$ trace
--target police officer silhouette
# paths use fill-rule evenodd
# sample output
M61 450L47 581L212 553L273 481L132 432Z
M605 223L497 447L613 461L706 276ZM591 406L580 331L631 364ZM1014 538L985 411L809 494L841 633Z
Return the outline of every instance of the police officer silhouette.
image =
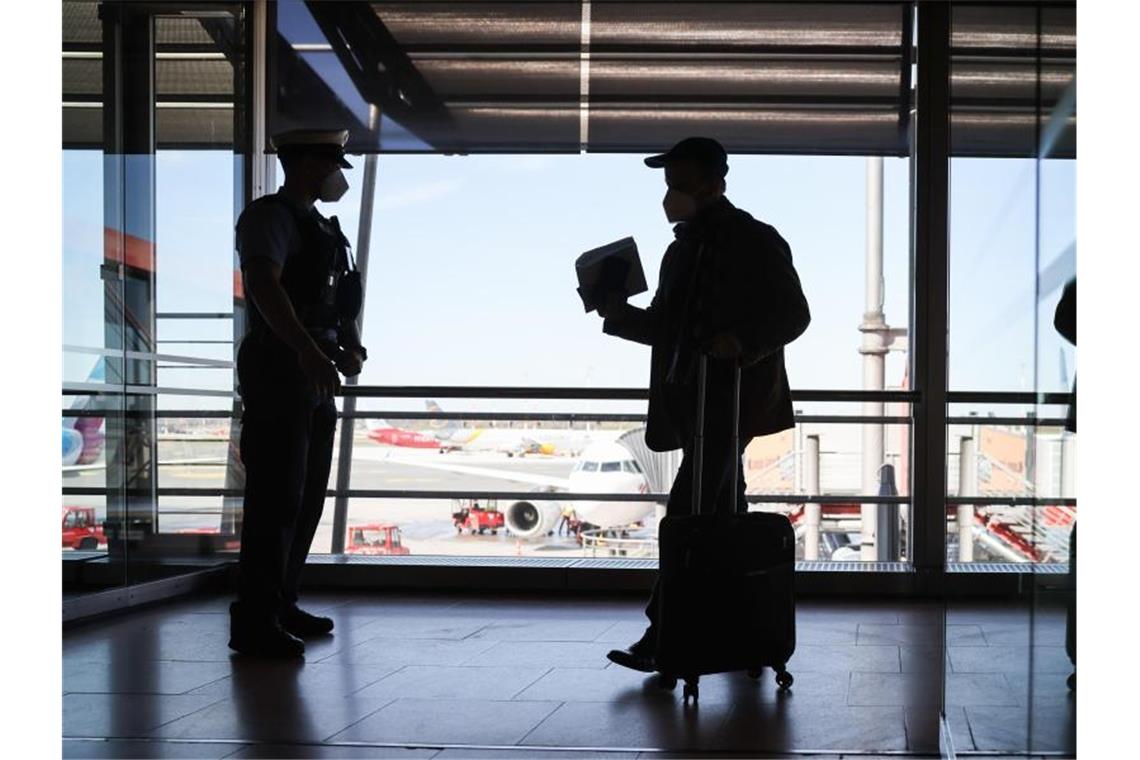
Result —
M299 578L323 510L337 417L333 397L340 387L339 375L356 376L367 356L355 322L362 300L361 282L336 216L326 218L314 208L315 201L336 202L349 188L342 169L352 167L343 157L348 131L293 130L271 139L286 174L280 191L253 201L237 220L236 239L245 291L249 296L249 330L238 351L237 367L243 410L240 450L246 473L241 544L238 600L231 604L230 647L244 654L272 657L296 657L304 655L303 638L331 633L334 621L305 612L297 606Z

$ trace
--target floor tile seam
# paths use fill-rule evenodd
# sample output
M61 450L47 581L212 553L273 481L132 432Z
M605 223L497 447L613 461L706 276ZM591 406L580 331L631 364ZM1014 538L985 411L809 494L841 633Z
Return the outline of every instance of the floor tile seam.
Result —
M905 704L902 708L903 712L903 732L904 746L905 750L910 751L911 749L911 741L909 724L907 720L907 712Z
M602 632L596 638L591 641L594 643L613 643L609 642L602 641L602 637L609 633L612 630L627 621L615 621L612 625L607 628Z
M204 683L180 693L181 694L194 695L190 693L212 686L228 679L232 679L233 673L232 668L230 673L208 682Z
M151 735L170 724L182 719L195 715L206 710L215 705L225 701L228 697L219 697L188 713L176 717L170 720L166 721L147 730L146 734Z
M533 749L525 746L526 740L555 714L564 708L568 703L564 701L553 702L548 700L547 702L556 705L545 715L529 730L515 742L515 747Z
M530 700L518 700L517 698L523 693L540 681L555 671L556 667L551 667L546 669L543 673L525 686L514 693L511 696L507 701L532 701Z
M390 678L412 666L411 664L404 664L391 671L378 679L345 695L346 698L356 696L366 689L370 688ZM394 698L398 699L399 697Z
M329 656L347 652L351 650L374 642L381 639L387 640L404 642L413 641L418 643L423 642L452 643L467 640L468 636L460 638L449 638L427 637L418 638L414 637L384 636L376 635L358 642L330 654ZM327 657L321 659L327 659Z
M388 700L380 706L347 725L335 731L331 734L321 739L320 744L324 744L332 742L334 737L349 730L360 723L392 705L400 699L397 697Z

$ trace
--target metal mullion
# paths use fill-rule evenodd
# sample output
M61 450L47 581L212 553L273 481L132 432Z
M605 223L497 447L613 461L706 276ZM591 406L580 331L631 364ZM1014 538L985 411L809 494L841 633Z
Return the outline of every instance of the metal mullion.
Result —
M951 4L937 0L925 0L917 4L917 68L913 154L911 160L912 239L911 250L911 376L921 396L913 408L914 421L911 487L910 558L915 571L915 589L920 595L941 596L945 588L947 532L947 455L946 422L948 411L948 299L950 120L950 70ZM938 722L907 736L910 748L924 752L939 752L941 734L949 731L945 715L946 628L944 615L935 638L941 666L929 673L910 697L912 702L937 706Z
M1007 417L951 416L946 419L947 425L978 425L982 426L993 425L1044 427L1063 426L1066 422L1065 418Z
M369 154L365 159L355 263L360 275L364 294L366 290L377 174L377 154ZM341 421L336 482L337 490L347 489L350 482L353 459L352 453L355 441L353 422L356 417L356 397L347 394L342 401L343 410L338 414ZM343 555L347 527L348 497L337 496L334 503L333 527L330 550L333 555ZM363 338L364 312L367 299L363 295L356 321L358 335ZM370 108L370 128L374 131L379 128L380 111L378 106L374 105ZM344 387L353 388L359 380L358 375L347 379Z
M223 312L158 312L155 319L189 319L193 320L206 319L232 319L234 314Z
M946 400L951 404L976 403L1044 405L1065 405L1072 402L1072 394L1067 392L1039 393L1027 392L980 391L948 391Z
M912 253L912 376L921 395L914 409L912 559L924 593L935 593L942 587L946 558L945 500L947 495L946 428L948 396L947 350L948 300L950 37L950 4L926 1L918 5L918 28L915 138L912 183L912 207L914 222Z
M1013 496L1009 497L995 496L949 496L945 499L948 505L958 505L962 504L984 506L1032 506L1036 507L1055 506L1077 507L1077 499L1070 497L1049 498L1036 496Z

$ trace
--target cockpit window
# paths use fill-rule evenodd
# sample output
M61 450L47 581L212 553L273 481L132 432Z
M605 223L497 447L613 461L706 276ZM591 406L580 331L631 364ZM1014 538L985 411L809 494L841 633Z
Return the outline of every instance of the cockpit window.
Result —
M641 474L642 470L636 461L630 460L622 461L623 471L633 474Z
M598 463L596 462L588 461L583 463L582 467L582 471L589 472L598 472Z
M606 462L602 464L601 471L604 472L620 472L622 469L622 463L618 461L614 461L612 462Z

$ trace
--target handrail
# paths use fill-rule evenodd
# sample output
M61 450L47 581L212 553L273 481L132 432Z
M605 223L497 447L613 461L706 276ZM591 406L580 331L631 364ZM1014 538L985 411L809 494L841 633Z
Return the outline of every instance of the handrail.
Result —
M631 388L447 386L389 386L345 385L337 395L341 397L370 398L438 398L536 400L618 400L644 401L648 399L648 389ZM232 392L106 383L84 383L72 382L63 384L63 395L228 395L239 397ZM791 390L793 401L824 402L853 402L876 401L914 403L919 399L917 393L912 391L804 390Z
M384 411L357 411L349 413L338 411L338 419L417 420L502 421L537 422L629 422L646 423L647 415L643 413L507 412L425 412L388 410ZM136 410L101 409L61 409L62 416L68 418L93 417L97 418L114 414L129 417L141 417L161 419L236 419L241 416L232 411L212 410L164 410L152 412ZM795 419L801 423L874 424L909 424L911 418L902 416L864 415L815 415L795 414Z
M1070 404L1074 398L1072 392L1048 393L1018 392L982 391L948 391L946 400L949 404L972 403L1061 405Z
M478 491L456 490L360 489L327 489L326 497L381 499L402 498L428 500L450 500L457 499L541 501L664 502L669 499L669 493L590 493L543 491ZM864 503L901 504L909 503L908 496L774 494L746 494L748 503L769 504L860 504ZM61 494L67 496L98 496L113 492L117 494L195 497L217 496L240 497L244 493L242 489L160 487L153 489L131 489L79 486L64 486ZM1002 504L1010 503L1003 499Z
M626 400L643 401L648 399L648 390L641 388L619 388L491 386L389 386L357 385L342 387L339 396L361 398L435 398L541 400ZM900 390L885 391L794 389L790 393L794 402L855 402L874 401L916 403L920 400L920 392ZM1066 405L1073 401L1073 393L1042 393L967 391L948 392L948 404L982 403L1015 405L1019 404ZM98 383L63 383L63 395L153 395L157 393L188 395L230 393L226 391L202 391L194 389L166 389L144 386ZM150 356L173 360L188 359L183 357L126 351L126 358ZM200 363L221 367L233 364L224 360L192 359ZM124 352L111 353L117 357Z
M518 412L466 412L390 410L338 412L338 418L423 421L440 420L470 421L545 422L645 422L648 416L642 413ZM231 410L158 410L153 412L112 409L67 409L60 412L65 418L102 417L111 414L145 417L183 419L235 419L240 416ZM1043 427L1061 427L1067 422L1063 417L1000 417L958 416L947 418L947 423L957 425L997 425ZM824 424L877 424L910 425L911 417L883 415L816 415L796 413L793 418L799 423Z

